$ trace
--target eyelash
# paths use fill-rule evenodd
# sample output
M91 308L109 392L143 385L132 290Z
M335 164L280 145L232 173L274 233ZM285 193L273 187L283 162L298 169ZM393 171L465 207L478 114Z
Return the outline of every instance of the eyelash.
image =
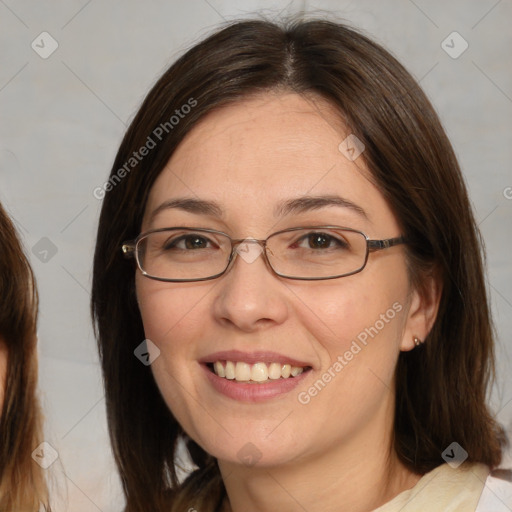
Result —
M312 231L303 235L298 239L293 241L289 246L295 246L301 248L300 246L301 242L306 241L312 237L319 236L328 240L330 246L322 249L332 249L333 242L338 248L347 248L348 246L346 241L331 234L324 231ZM186 250L187 248L178 247L179 243L183 242L186 244L188 240L201 240L206 242L206 244L214 244L216 248L220 247L209 238L199 233L191 233L189 234L179 235L166 241L163 245L163 250L177 249L182 250ZM310 247L308 248L314 250L314 249ZM193 250L193 248L187 250Z

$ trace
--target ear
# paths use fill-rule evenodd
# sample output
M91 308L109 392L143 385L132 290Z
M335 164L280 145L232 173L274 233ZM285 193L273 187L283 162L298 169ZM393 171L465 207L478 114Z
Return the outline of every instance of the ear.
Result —
M408 312L404 327L400 349L403 351L408 351L415 348L414 338L418 338L422 343L426 339L432 328L436 319L442 294L442 282L434 271L423 277L421 284L417 287L411 289Z

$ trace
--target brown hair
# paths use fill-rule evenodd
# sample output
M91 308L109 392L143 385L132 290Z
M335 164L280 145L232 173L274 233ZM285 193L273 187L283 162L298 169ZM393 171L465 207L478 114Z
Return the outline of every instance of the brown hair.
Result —
M0 384L5 387L3 403L1 407L0 430L2 437L0 445L0 511L39 511L41 505L48 511L48 494L42 470L31 457L31 453L42 441L42 417L36 393L37 379L36 325L38 301L32 270L22 248L13 225L6 213L0 204L0 295L2 303L0 309L0 338L7 348L7 367L5 383Z
M436 323L421 349L401 353L396 371L395 449L401 461L416 473L425 473L442 463L441 453L454 439L469 453L469 460L493 466L499 465L504 435L486 407L486 396L493 369L493 337L483 274L481 244L462 176L451 145L430 102L410 74L387 51L358 32L341 24L319 20L289 22L282 25L260 20L231 23L189 50L165 72L149 93L126 133L115 160L101 212L94 263L92 306L104 374L110 434L127 501L127 511L163 510L167 491L175 507L195 505L201 510L212 510L225 492L215 460L188 439L189 451L198 468L180 488L174 466L177 440L184 434L161 397L149 368L141 365L132 352L145 336L134 293L134 266L123 259L120 249L122 242L138 236L149 190L182 139L209 112L257 93L276 90L316 95L330 101L347 127L365 144L364 161L396 216L408 241L407 252L413 283L421 288L422 276L435 270L444 287ZM197 104L176 124L168 127L161 141L138 164L127 170L126 163L181 106L192 100Z

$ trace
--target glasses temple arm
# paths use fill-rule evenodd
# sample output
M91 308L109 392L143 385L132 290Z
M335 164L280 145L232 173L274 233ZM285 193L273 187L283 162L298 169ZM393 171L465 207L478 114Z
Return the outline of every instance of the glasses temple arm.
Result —
M371 251L386 249L394 246L406 243L405 237L401 236L393 238L381 240L367 240L368 248Z

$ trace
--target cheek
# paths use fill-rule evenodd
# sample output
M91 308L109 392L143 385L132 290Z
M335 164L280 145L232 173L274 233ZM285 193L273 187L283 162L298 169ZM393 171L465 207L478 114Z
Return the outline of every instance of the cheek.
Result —
M152 341L161 352L151 365L151 369L158 387L169 408L182 426L190 433L194 420L196 401L190 400L190 396L197 396L197 382L199 367L196 362L197 358L197 341L204 338L208 332L205 321L205 306L207 294L206 287L193 288L172 283L161 283L143 278L136 281L137 296L146 338Z
M400 335L404 322L404 300L405 296L404 287L399 283L388 288L373 280L373 286L362 286L358 280L363 274L359 274L339 281L308 288L298 286L293 290L297 298L295 315L314 339L319 341L330 361L350 349L355 340L363 347L367 347L372 340L388 340L398 347ZM378 294L373 292L378 286L380 290ZM386 347L391 348L389 342Z
M190 372L190 363L196 359L195 355L196 343L200 336L205 336L204 311L202 307L202 297L188 289L177 286L173 283L162 283L141 278L137 283L137 296L146 338L152 341L158 348L160 353L151 366L156 382L169 406L173 405L172 409L183 401L179 392L180 386L175 386L176 381L187 388L194 385Z
M407 314L407 281L397 278L394 286L384 287L382 282L372 281L375 286L381 286L379 294L373 292L374 286L361 286L356 275L335 286L320 287L296 292L299 299L295 316L301 319L301 325L308 331L317 349L321 367L314 381L299 389L299 402L314 410L318 417L340 418L348 432L355 425L365 424L386 401L392 393L395 369L400 349L401 336ZM323 427L327 437L327 430L335 436L340 424L335 421L328 427Z
M146 336L154 342L161 350L165 350L168 343L172 340L177 340L173 349L179 349L179 344L186 345L186 340L194 337L204 324L204 300L208 293L206 286L202 289L196 285L194 289L186 285L178 285L174 283L163 283L139 277L136 280L137 298Z
M211 332L211 293L214 286L213 282L195 283L167 283L151 280L138 275L136 279L137 298L146 338L152 341L160 351L160 355L152 365L152 370L159 385L166 379L177 379L186 386L193 386L191 370L195 370L198 356L198 348Z

